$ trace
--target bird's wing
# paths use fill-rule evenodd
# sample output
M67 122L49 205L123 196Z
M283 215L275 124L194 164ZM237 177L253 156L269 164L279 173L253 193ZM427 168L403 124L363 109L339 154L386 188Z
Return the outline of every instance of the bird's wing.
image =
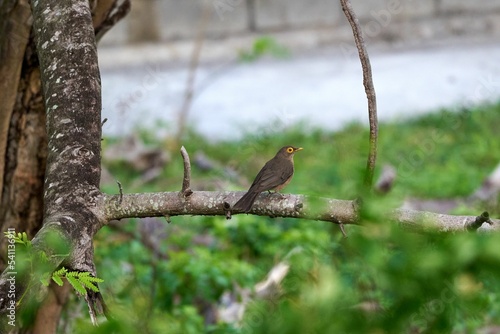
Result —
M275 163L275 161L271 160L263 167L257 175L249 190L253 192L261 192L273 189L281 185L289 179L293 174L293 163L288 163L279 165Z

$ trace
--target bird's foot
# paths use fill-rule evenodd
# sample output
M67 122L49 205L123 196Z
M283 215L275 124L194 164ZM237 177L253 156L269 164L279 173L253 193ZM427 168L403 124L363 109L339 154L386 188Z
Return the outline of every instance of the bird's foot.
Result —
M281 199L285 199L287 196L281 193L277 192L275 193L281 197Z
M268 196L270 196L274 194L279 195L280 197L280 199L285 199L286 197L287 196L277 191L273 191L269 190L266 192L268 192Z

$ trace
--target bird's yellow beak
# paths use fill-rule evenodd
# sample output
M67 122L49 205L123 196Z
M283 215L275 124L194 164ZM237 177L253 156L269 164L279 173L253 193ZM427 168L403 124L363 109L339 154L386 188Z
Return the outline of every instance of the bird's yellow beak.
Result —
M304 149L301 147L297 148L296 147L295 151L299 151Z

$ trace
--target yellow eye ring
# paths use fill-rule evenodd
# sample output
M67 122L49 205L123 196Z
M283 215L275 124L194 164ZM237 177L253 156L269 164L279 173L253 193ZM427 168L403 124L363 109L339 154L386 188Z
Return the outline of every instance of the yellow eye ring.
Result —
M292 147L288 147L287 149L287 153L291 153L295 151L294 150Z

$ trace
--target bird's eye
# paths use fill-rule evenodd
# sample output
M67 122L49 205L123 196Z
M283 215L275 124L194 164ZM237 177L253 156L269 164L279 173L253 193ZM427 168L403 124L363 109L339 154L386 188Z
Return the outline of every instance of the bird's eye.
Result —
M288 147L287 149L287 153L291 153L295 150L291 147Z

